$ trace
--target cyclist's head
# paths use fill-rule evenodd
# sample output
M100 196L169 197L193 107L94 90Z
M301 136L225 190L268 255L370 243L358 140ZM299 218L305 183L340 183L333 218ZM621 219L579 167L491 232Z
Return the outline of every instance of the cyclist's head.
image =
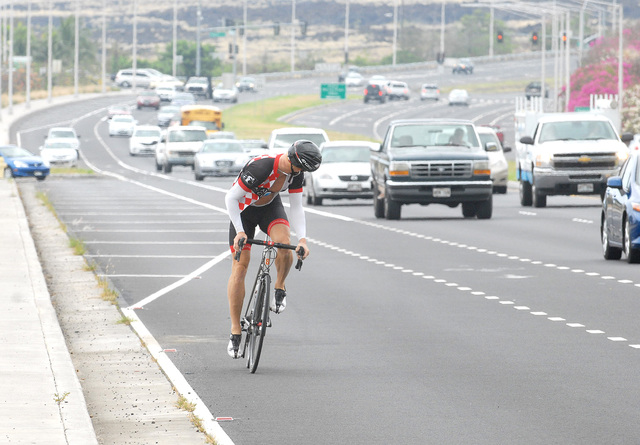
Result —
M322 161L322 156L318 147L312 142L308 140L298 140L292 144L288 151L288 157L292 164L294 166L306 172L312 172L318 169Z

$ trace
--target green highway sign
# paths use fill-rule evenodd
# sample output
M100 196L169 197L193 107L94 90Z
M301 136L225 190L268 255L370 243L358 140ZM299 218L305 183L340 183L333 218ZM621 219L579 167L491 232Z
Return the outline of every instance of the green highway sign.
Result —
M224 32L210 32L209 34L211 38L216 37L225 37L226 33Z
M329 98L334 99L346 99L346 85L343 83L332 83L328 84L321 84L321 93L320 95L321 99Z

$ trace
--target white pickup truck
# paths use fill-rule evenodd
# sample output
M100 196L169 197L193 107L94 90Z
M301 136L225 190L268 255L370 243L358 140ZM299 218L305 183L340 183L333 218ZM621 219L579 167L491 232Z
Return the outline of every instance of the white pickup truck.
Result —
M195 155L200 149L203 143L207 139L206 128L199 126L172 126L167 129L161 143L157 145L155 156L156 169L165 173L171 173L173 166L177 165L194 167L194 159Z
M539 113L535 115L516 117L517 178L520 184L520 200L522 206L546 207L548 195L590 194L604 194L607 179L616 174L629 153L626 143L634 137L628 133L619 136L609 118L601 114L582 112L568 113ZM533 133L528 134L525 130L527 118L531 121L531 117L535 117Z

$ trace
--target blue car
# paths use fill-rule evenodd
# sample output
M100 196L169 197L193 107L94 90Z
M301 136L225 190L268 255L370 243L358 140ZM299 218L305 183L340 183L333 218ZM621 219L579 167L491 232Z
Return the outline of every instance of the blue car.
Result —
M601 239L604 257L608 260L621 259L623 251L628 263L640 262L640 169L638 152L633 152L621 168L618 176L610 177L607 182L607 186L602 203L601 226Z
M49 165L40 157L35 155L23 148L13 145L0 146L0 156L2 156L7 166L4 170L3 174L5 178L28 177L34 177L38 180L44 180L49 175L50 171Z

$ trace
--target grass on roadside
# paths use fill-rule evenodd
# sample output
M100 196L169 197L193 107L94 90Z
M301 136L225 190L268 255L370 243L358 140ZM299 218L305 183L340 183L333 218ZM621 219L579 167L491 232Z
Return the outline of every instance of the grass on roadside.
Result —
M50 175L68 175L95 174L94 170L84 168L70 167L56 167L50 169Z

